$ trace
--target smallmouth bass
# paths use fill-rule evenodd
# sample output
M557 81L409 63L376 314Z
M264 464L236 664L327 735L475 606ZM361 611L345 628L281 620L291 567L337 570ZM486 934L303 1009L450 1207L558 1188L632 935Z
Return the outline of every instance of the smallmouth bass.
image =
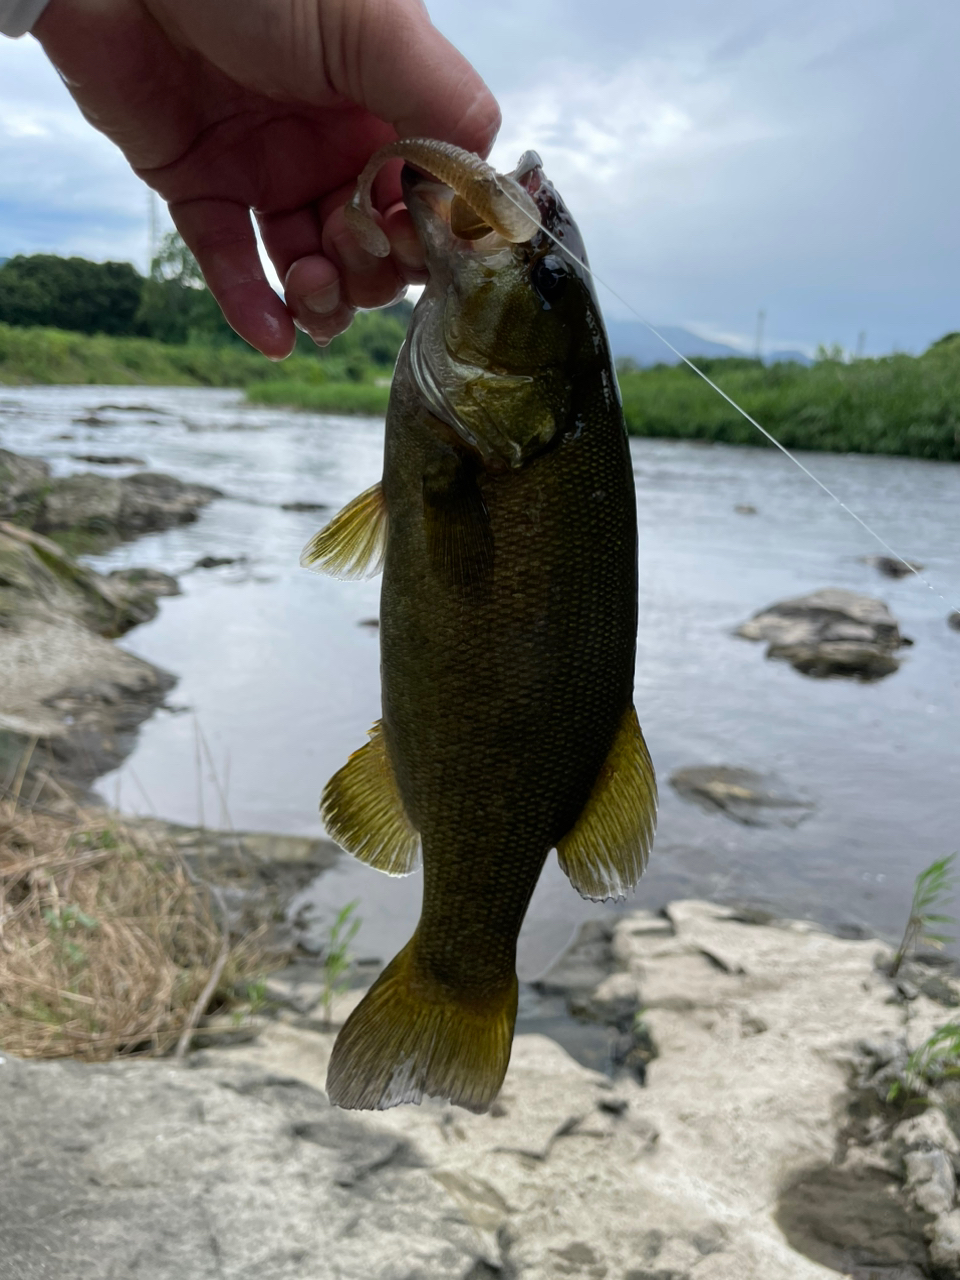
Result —
M353 855L390 874L407 874L424 861L423 906L415 934L379 977L338 1034L326 1082L331 1102L346 1108L383 1108L433 1095L481 1113L496 1097L508 1065L517 1005L516 942L527 907L550 850L581 895L597 899L620 896L640 879L652 843L656 811L655 776L632 702L637 613L637 530L633 471L606 335L589 276L551 238L585 261L580 234L534 153L526 153L514 173L500 178L478 159L441 144L415 140L386 147L361 178L352 226L369 222L369 180L380 159L400 153L441 182L405 167L403 193L426 251L429 277L396 368L387 415L383 480L351 503L306 546L302 563L348 578L383 569L381 604L382 719L325 789L320 809L331 836Z

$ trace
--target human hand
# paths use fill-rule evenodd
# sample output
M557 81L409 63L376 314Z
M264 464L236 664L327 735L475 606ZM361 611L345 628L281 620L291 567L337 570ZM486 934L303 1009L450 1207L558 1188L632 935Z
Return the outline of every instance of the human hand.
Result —
M466 60L433 28L420 0L53 0L32 30L88 120L118 145L136 172L167 201L176 226L194 254L228 322L242 337L274 360L293 350L296 323L322 345L348 326L356 308L383 306L397 298L405 284L425 279L423 252L400 196L399 163L381 171L374 196L393 249L390 258L376 259L359 247L344 224L343 210L365 161L380 145L400 135L445 139L486 155L496 134L500 115L494 99ZM266 280L257 250L250 211L285 289L286 307Z

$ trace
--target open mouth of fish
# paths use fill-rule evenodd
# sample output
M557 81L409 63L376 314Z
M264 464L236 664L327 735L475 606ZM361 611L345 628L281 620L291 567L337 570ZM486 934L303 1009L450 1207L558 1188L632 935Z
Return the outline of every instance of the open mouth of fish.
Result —
M394 157L405 160L404 195L409 202L427 201L458 239L470 242L486 238L493 233L509 244L529 243L539 231L542 218L540 203L535 197L542 183L541 159L533 152L526 152L513 174L500 175L480 157L449 144L426 139L405 139L384 146L372 156L360 177L356 193L345 209L345 220L362 246L375 256L387 257L391 246L375 217L371 197L372 182L382 165Z
M502 226L491 225L489 210L479 211L451 186L407 162L402 172L401 179L404 201L415 217L422 209L426 214L426 219L422 215L416 220L421 224L429 221L437 230L446 229L446 247L453 247L462 252L474 251L485 254L508 248L518 242L514 236L508 236ZM545 211L537 197L543 186L542 162L538 154L532 150L525 153L512 173L498 176L503 184L504 195L508 201L517 193L525 193L536 209L539 224L543 224ZM529 222L530 240L539 238L540 230L531 217ZM530 207L526 200L523 206L516 206L520 216L527 216Z

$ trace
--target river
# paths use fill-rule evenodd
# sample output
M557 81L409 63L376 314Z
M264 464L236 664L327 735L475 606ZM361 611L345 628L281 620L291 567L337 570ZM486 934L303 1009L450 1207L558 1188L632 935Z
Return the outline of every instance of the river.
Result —
M943 598L915 579L888 581L860 559L879 550L862 529L774 450L633 440L640 532L640 614L635 700L660 777L661 821L650 868L627 906L657 907L681 895L745 902L841 929L893 936L904 924L914 875L931 861L960 847L960 636L944 620L960 593L960 466L896 458L804 454L804 462L904 555L919 560ZM98 786L105 799L125 809L178 821L299 834L320 834L317 801L324 782L360 744L379 711L377 616L379 581L339 582L299 569L299 550L326 517L380 476L383 428L380 420L306 414L248 406L237 392L189 389L59 387L0 390L0 446L47 459L58 475L84 469L117 476L146 468L214 485L226 493L193 524L146 537L90 560L100 570L143 564L179 575L183 594L162 601L158 618L124 637L123 646L178 675L169 704L142 727L134 754ZM876 684L808 679L731 633L742 620L773 601L828 586L845 587L885 599L913 642L898 673ZM794 829L745 827L679 799L667 781L677 767L726 763L770 772L813 802L812 815ZM301 896L320 924L349 900L360 899L360 953L386 958L406 940L418 915L420 876L393 881L346 858ZM520 975L531 977L566 943L577 921L619 908L581 902L551 857L534 897L520 943ZM126 455L144 464L90 466L74 455ZM204 555L238 559L214 570L191 568ZM289 503L324 504L327 513L283 509Z

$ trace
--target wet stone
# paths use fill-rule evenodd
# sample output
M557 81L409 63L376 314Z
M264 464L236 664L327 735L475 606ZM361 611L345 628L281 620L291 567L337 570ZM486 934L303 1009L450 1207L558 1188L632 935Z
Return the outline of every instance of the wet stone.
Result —
M884 602L841 588L827 588L805 596L778 602L759 612L738 628L736 634L747 639L767 642L767 657L789 661L800 673L817 678L842 677L870 681L881 679L897 670L900 662L893 654L905 643L895 619Z

